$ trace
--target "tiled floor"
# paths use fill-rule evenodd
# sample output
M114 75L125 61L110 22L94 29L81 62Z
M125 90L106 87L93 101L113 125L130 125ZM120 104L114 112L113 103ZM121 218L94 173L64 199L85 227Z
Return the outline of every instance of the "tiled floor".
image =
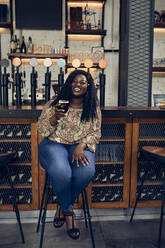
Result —
M154 220L135 220L132 224L127 221L100 221L92 222L93 226L96 248L157 248L157 238L158 234L159 220L152 219ZM26 243L22 245L18 229L17 224L13 224L0 224L0 248L38 248L40 239L40 233L36 233L36 223L23 223L23 227ZM85 229L84 222L80 221L79 224L81 235L80 239L76 241L71 239L67 236L65 226L59 229L55 229L51 223L46 224L44 240L43 248L85 248L92 247L88 229ZM165 247L165 228L163 231L162 248Z

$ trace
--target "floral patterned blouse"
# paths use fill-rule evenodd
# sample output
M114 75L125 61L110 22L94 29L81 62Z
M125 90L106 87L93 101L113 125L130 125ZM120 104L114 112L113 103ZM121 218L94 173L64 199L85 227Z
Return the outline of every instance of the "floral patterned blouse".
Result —
M50 117L54 115L55 111L55 107L49 106L53 100L50 100L44 107L37 123L37 126L38 130L43 137L47 137L51 140L61 143L65 144L84 143L86 144L88 149L93 152L95 152L96 148L96 144L98 144L101 136L101 112L99 107L97 107L97 116L94 120L86 121L81 122L80 119L81 119L82 109L78 109L70 107L69 108L66 114L66 116L60 119L57 126L52 126L49 121Z

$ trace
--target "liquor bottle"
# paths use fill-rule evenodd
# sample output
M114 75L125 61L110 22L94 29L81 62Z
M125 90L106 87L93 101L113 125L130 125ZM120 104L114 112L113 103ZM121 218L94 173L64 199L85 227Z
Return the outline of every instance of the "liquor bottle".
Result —
M13 35L10 42L10 51L11 53L15 53L16 49L14 37L14 35Z
M17 36L16 34L14 39L15 45L15 51L16 53L17 41Z
M20 41L21 40L17 39L16 52L16 53L20 53Z
M32 39L29 35L27 47L27 53L33 53L33 46Z
M98 22L97 26L98 30L101 30L101 21L99 19Z
M27 51L24 39L24 36L22 36L22 40L21 47L20 49L21 53L25 53L26 55L26 49Z

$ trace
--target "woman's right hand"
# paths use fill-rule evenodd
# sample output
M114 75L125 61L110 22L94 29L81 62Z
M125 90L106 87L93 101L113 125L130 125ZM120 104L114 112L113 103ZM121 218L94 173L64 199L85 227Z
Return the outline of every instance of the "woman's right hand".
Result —
M58 108L59 104L58 103L55 107L55 114L51 117L49 119L51 125L53 126L57 125L58 120L62 119L61 118L66 116L65 110L61 109Z

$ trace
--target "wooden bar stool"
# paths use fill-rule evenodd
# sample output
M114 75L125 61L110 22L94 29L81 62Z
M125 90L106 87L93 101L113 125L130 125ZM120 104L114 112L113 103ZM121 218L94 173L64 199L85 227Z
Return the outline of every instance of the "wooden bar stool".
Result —
M160 164L164 165L164 169L165 169L165 149L164 147L150 146L143 146L142 149L142 155L149 161L153 161L159 164ZM164 178L163 187L161 201L160 220L159 224L159 228L158 239L157 248L160 248L161 246L161 240L162 228L164 212L165 194L165 176ZM142 179L139 191L137 196L136 199L135 205L131 216L130 221L131 223L133 220L133 219L137 204L139 200L143 189L143 185L146 177L148 173L148 166L146 166L144 174L142 178Z
M40 225L40 221L42 224L40 241L40 248L42 248L43 240L44 236L44 232L46 221L46 215L48 200L48 192L50 183L48 174L46 172L44 188L43 190L41 204L38 221L37 228L36 232L39 232ZM91 217L89 209L88 200L87 196L86 189L81 192L82 201L84 214L85 224L86 228L88 228L88 224L89 224L90 235L92 244L92 248L95 248L95 244L93 232L91 220ZM88 222L87 221L88 219Z
M21 223L21 221L18 206L17 208L16 195L15 190L13 186L13 182L12 182L10 170L8 164L10 162L16 157L16 151L11 151L4 153L0 153L0 164L1 178L6 175L6 177L10 185L11 189L11 193L13 205L13 210L15 211L17 220L19 227L21 237L22 241L22 243L25 243L23 231Z

